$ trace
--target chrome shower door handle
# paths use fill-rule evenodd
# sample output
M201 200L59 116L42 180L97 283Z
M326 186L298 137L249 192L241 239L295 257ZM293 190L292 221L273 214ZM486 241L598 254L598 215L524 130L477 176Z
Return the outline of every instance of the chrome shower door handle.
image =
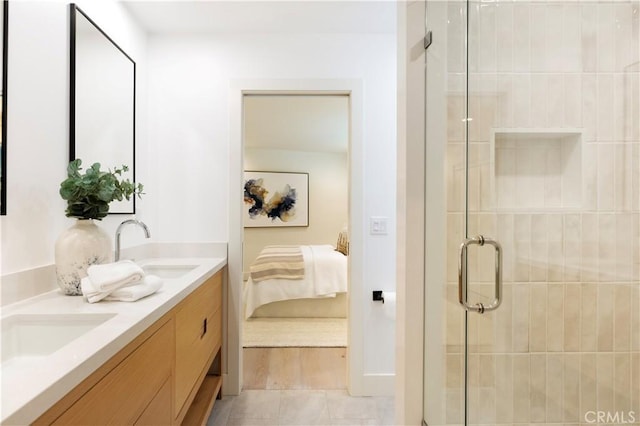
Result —
M458 276L458 297L460 305L467 311L476 312L480 314L490 311L496 310L500 306L502 299L502 252L501 245L495 240L480 235L474 238L465 239L459 249ZM483 246L486 244L493 246L495 250L495 276L494 299L490 304L486 305L480 302L470 306L468 300L467 275L467 253L469 245L476 245Z

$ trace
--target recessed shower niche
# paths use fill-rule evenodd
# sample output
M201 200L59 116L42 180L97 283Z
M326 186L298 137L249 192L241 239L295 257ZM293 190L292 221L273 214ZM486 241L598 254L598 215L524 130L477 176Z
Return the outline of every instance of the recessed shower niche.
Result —
M496 208L502 210L567 210L579 208L582 202L582 132L578 129L493 129L491 140L491 176L493 192L495 196Z

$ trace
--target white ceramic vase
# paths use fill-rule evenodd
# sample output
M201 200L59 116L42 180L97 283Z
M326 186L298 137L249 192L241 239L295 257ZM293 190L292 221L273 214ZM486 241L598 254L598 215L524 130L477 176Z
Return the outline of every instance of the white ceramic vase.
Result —
M55 259L57 282L65 295L82 295L80 284L81 279L87 276L87 270L90 265L113 262L113 253L111 240L108 234L94 223L93 219L78 219L74 225L63 232L57 240L55 246Z

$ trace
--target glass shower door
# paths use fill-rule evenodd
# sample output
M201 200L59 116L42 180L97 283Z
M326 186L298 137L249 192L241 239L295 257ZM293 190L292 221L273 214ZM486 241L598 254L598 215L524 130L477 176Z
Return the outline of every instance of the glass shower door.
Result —
M427 233L427 266L425 332L425 419L428 424L640 424L640 1L469 1L427 2L427 24L434 32L434 49L427 49ZM499 241L502 248L502 302L496 310L482 313L464 310L459 302L458 271L461 243L480 235ZM490 305L496 296L496 253L492 247L471 242L460 265L469 305ZM443 243L429 241L437 234L433 221L442 229ZM447 253L444 258L434 255L440 247ZM441 200L435 196L444 178Z

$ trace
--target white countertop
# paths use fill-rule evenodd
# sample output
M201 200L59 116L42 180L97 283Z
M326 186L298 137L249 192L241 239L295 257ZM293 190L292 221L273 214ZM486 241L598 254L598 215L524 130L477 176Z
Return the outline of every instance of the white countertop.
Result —
M2 319L18 314L114 314L114 316L50 355L39 357L11 359L1 365L2 399L0 423L4 425L21 425L31 423L71 390L203 283L226 265L226 258L152 258L136 262L142 265L198 265L179 278L164 279L164 284L158 292L135 302L102 302L89 304L81 296L65 296L58 290L45 293L2 308Z

